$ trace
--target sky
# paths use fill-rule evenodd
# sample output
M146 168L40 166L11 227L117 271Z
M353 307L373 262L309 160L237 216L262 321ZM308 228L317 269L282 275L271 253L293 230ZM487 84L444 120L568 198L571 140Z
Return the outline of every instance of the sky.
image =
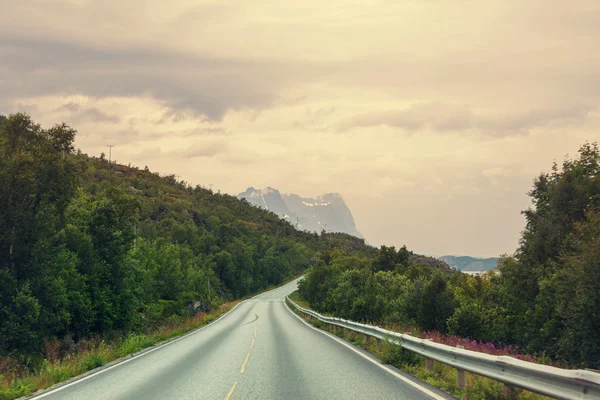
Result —
M352 211L359 230L371 244L404 245L420 254L490 256L515 252L525 221L520 212L531 205L527 195L535 177L568 155L575 156L580 145L600 139L600 2L596 0L356 0L222 1L106 0L9 0L2 3L0 17L0 113L27 112L45 128L64 121L79 131L75 144L86 154L98 156L113 144L113 159L165 174L175 174L185 181L233 194L255 187L273 186L283 192L310 197L329 192L339 192Z

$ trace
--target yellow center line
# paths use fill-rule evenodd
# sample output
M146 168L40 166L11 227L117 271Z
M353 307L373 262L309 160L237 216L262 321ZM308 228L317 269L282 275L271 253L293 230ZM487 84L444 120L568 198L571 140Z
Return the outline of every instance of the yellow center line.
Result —
M228 393L225 399L225 400L229 400L231 397L236 387L238 382L236 381L231 388Z
M249 351L244 362L241 368L240 372L243 373L250 356L250 352Z
M252 349L254 345L255 341L253 338L250 348L251 349Z

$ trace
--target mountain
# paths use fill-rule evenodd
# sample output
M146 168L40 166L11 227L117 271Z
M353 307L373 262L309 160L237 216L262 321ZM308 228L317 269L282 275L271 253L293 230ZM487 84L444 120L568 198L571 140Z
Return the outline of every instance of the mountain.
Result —
M250 187L246 191L238 194L237 198L243 198L250 203L273 212L285 219L298 226L298 229L319 232L324 229L329 232L339 232L362 238L364 237L357 229L351 212L340 195L336 193L330 193L314 198L302 197L296 194L282 194L276 189L269 187L260 190Z
M291 218L292 214L283 198L278 190L268 187L261 190L257 190L250 186L245 192L238 194L239 199L244 198L251 204L273 212L283 218L295 223L296 221L295 214L293 219Z
M462 271L486 271L494 269L497 265L500 258L496 257L488 258L476 258L468 256L453 256L447 255L438 258L438 259L447 263L451 267L457 270Z

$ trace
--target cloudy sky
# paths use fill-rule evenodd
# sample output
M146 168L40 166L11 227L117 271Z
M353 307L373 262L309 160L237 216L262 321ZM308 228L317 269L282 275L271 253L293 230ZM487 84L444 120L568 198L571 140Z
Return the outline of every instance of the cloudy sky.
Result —
M90 155L98 155L114 143L113 159L164 173L175 173L193 185L199 184L233 194L250 187L274 186L282 192L313 196L328 192L340 192L353 212L358 228L372 244L405 245L421 253L491 256L515 251L524 222L519 212L530 204L526 195L534 177L587 141L600 140L600 2L596 0L291 0L287 1L121 0L9 0L2 3L0 17L0 114L24 110L45 127L63 121L78 129L77 146Z

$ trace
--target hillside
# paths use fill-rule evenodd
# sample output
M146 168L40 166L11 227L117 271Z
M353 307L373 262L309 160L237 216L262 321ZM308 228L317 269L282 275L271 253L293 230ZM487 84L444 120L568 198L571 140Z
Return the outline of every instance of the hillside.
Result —
M443 256L438 258L439 260L443 261L448 264L452 268L454 268L459 271L488 271L496 268L498 263L501 259L499 257L485 258L478 258L467 256Z
M141 331L171 320L214 309L227 300L239 298L285 280L305 270L322 251L328 251L334 245L359 253L372 251L364 242L333 233L324 239L316 234L296 230L293 225L269 211L257 208L232 196L217 193L144 169L110 163L103 157L89 157L73 148L76 131L65 125L44 129L34 123L26 114L14 114L0 123L0 282L0 356L38 354L45 339L53 338L81 339L92 336Z
M296 194L282 194L276 189L269 187L260 190L250 187L244 192L239 193L237 197L246 199L249 203L273 212L295 225L298 229L320 233L321 231L345 233L360 238L364 237L357 229L352 213L340 195L336 193L330 193L314 198L302 197Z

